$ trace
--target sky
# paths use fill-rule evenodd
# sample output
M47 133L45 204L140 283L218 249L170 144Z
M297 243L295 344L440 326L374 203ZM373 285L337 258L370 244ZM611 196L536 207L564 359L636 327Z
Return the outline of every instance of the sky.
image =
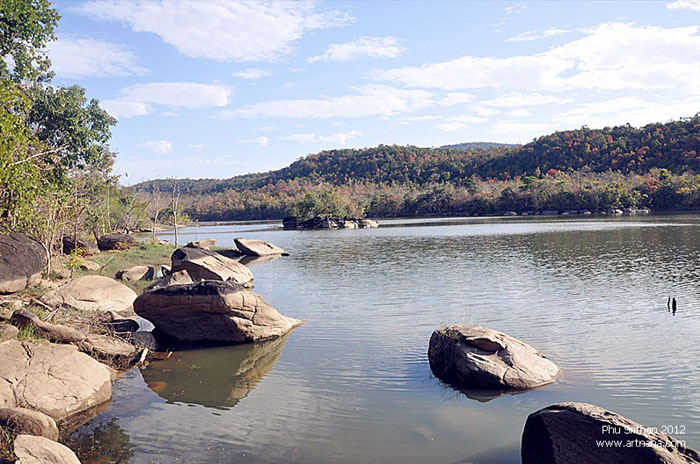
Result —
M61 1L54 2L62 18L57 29L58 40L46 46L56 74L53 85L82 85L118 122L112 132L111 149L118 153L115 168L125 185L153 178L221 178L282 168L300 157L326 149L371 147L381 144L433 146L472 141L527 143L536 137L559 130L629 124L635 126L692 116L700 111L700 0L636 1L507 1L311 1L105 0Z

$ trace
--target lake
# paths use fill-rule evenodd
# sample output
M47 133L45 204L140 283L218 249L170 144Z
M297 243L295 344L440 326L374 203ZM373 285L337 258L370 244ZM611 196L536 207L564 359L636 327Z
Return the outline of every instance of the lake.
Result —
M73 435L83 463L113 462L124 463L247 463L280 462L317 463L519 463L520 436L527 416L542 407L561 401L591 402L648 426L685 428L685 434L674 436L694 448L700 448L700 215L599 218L472 218L383 220L378 230L286 231L271 228L279 223L238 224L180 229L180 242L216 237L219 246L233 246L233 237L259 238L282 246L291 256L248 263L255 276L255 291L284 314L306 322L283 339L258 344L177 352L169 359L128 371L114 387L114 398L108 409ZM458 392L433 377L426 356L431 331L445 324L459 322L482 325L505 332L534 346L563 368L558 382L533 391L489 399L479 392ZM666 308L668 296L678 299L678 312L673 316ZM172 233L159 234L172 241Z

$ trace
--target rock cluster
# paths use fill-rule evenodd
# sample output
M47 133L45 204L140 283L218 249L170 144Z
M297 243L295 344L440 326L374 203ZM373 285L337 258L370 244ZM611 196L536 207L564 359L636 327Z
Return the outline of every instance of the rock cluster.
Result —
M309 229L338 229L345 228L349 229L360 228L374 228L378 227L378 223L372 219L354 218L343 218L327 216L317 216L307 220L301 220L297 217L287 217L283 219L283 226L286 230Z

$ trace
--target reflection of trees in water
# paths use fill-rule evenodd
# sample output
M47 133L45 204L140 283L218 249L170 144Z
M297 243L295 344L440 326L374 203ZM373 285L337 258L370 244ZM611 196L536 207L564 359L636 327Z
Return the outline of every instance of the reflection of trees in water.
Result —
M127 433L118 423L118 418L104 419L99 418L80 428L62 441L75 452L82 464L128 464L134 455L133 446Z
M142 375L149 388L169 402L191 403L216 408L231 408L248 395L262 379L275 365L290 334L286 335L272 340L250 344L181 351L175 353L168 359L153 362L142 370Z

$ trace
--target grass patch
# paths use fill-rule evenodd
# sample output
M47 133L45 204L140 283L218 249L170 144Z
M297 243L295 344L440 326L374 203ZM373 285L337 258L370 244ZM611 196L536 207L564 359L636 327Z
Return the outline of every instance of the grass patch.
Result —
M118 271L138 265L153 265L157 267L162 264L170 264L170 258L176 247L172 245L163 245L149 241L137 243L128 250L119 250L103 252L97 255L84 259L96 262L104 267L99 271L88 271L76 270L76 276L91 275L102 275L113 278ZM122 282L138 293L153 282L148 281L126 282Z
M14 442L15 434L12 430L5 427L0 426L0 460L5 460L11 462L15 462L17 458L14 452Z
M19 332L16 338L20 341L24 341L31 342L37 344L47 342L36 330L33 326L24 326L22 327L18 327Z

